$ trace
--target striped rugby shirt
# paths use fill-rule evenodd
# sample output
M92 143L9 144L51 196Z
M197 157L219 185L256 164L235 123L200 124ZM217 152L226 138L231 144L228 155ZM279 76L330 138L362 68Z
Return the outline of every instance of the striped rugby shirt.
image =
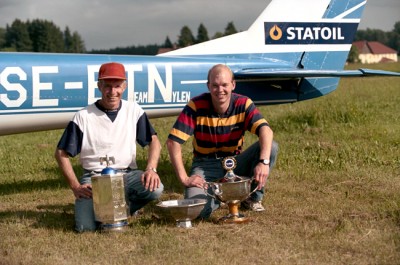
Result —
M192 98L182 111L169 134L168 138L181 144L188 140L194 134L193 145L193 151L195 156L207 155L217 153L221 156L235 155L241 153L244 140L244 135L246 131L258 135L259 129L263 126L269 126L251 99L245 96L234 93L232 93L230 104L226 114L220 115L214 110L210 93L205 93L193 98Z

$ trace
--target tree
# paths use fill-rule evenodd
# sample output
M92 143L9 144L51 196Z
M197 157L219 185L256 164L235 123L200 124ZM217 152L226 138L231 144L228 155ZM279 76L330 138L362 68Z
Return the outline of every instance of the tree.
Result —
M225 28L224 36L226 36L234 34L238 32L235 27L233 23L234 22L230 22L226 25L228 26Z
M215 39L230 35L237 33L237 31L233 23L234 22L229 22L226 27L224 33L220 32L216 32L213 36L212 39Z
M164 42L164 43L163 47L166 48L173 48L173 45L168 36L167 36Z
M359 61L359 53L357 48L355 47L357 46L352 45L351 50L350 48L349 54L347 60L347 61L351 63L355 63Z
M5 38L6 30L4 28L0 28L0 51L5 45Z
M79 34L75 31L71 36L71 33L68 27L67 26L64 32L64 52L69 53L82 53L86 51L86 49L83 41Z
M64 31L64 52L68 53L71 52L72 52L73 44L73 40L69 27L67 26Z
M400 21L399 21L395 23L393 31L391 31L389 35L388 46L396 50L397 50L398 54L400 54Z
M215 39L223 37L225 35L221 32L216 32L212 38L213 39Z
M86 50L84 42L78 32L74 31L73 35L72 36L72 47L71 51L75 53L82 53L86 52Z
M178 39L178 43L179 47L184 47L192 45L195 43L195 39L192 33L192 32L188 26L184 26L181 30L180 35Z
M9 27L8 24L6 28L5 39L5 46L9 49L14 50L20 52L26 52L33 51L33 47L29 32L26 23L25 23L18 19L16 19Z
M197 38L196 39L196 43L201 43L209 40L208 32L204 25L201 23L198 28Z
M372 29L368 28L365 30L361 30L357 31L355 38L355 41L359 40L374 41L378 41L382 43L387 45L388 38L388 34L385 32L379 29Z
M49 21L36 19L31 22L28 20L26 23L16 18L10 27L8 24L3 37L0 30L0 49L4 51L33 52L72 52L81 53L85 52L85 48L83 40L77 32L71 33L67 26L63 33L56 25ZM3 39L5 43L1 43Z
M399 21L395 23L393 31L394 32L398 34L400 34L400 21Z
M33 52L64 52L64 41L63 34L60 29L51 22L44 20L35 19L29 24L28 28L29 34L33 44Z

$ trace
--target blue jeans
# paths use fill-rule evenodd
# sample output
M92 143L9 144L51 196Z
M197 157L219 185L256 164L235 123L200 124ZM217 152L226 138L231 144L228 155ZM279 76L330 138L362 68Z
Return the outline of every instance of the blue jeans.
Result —
M162 183L159 188L152 192L145 189L141 182L141 174L144 172L140 170L130 170L124 175L125 191L126 200L129 206L129 211L131 215L143 207L148 203L159 198L161 195L164 188ZM99 224L95 220L93 205L93 199L80 198L75 200L75 230L79 232L90 231L96 230ZM82 176L80 183L83 184L91 184L91 177L95 173L87 173Z
M205 158L199 157L193 159L190 175L196 174L204 178L206 182L215 182L224 177L226 173L225 168L224 170L220 159L212 158ZM260 155L260 147L258 142L256 142L240 154L235 157L237 164L236 168L234 169L234 173L239 176L252 177L255 166L259 163ZM206 199L207 203L199 216L201 218L208 218L212 212L219 208L220 202L205 193L204 189L196 187L190 187L185 189L185 199ZM270 173L276 161L278 150L278 144L273 140L270 157ZM251 194L251 199L255 201L262 201L264 194L264 186L261 190L257 190ZM257 183L253 182L251 185L251 190L257 189ZM213 193L210 187L207 192L212 195Z

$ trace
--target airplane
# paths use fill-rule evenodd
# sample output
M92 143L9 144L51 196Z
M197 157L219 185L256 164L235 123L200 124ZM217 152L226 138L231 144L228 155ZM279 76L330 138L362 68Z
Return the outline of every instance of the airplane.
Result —
M124 64L127 76L127 89L124 94L124 99L137 101L151 118L177 115L191 98L206 91L207 74L212 65L223 63L232 69L237 83L235 91L249 97L258 105L293 103L323 96L335 90L341 77L382 76L400 76L397 72L364 69L345 71L344 66L367 0L273 0L249 28L242 32L179 49L155 56L23 53L0 53L0 135L12 134L64 128L76 111L96 101L100 96L97 86L97 76L100 65L106 62L116 61Z

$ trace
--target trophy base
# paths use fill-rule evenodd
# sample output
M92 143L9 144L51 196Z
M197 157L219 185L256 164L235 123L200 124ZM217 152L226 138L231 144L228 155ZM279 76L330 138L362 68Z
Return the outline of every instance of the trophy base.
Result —
M229 214L229 215L222 217L218 220L219 223L226 224L239 224L248 223L251 219L248 217L246 217L243 215L242 214L236 215Z
M128 230L128 221L126 220L121 220L123 221L119 221L112 223L104 223L100 224L100 232L124 232Z
M192 228L193 226L192 227L192 222L189 220L185 220L181 221L177 221L176 223L176 227L185 228Z
M243 214L239 213L239 210L240 200L234 200L227 202L229 210L229 214L219 219L219 223L236 224L240 224L249 222L250 220L249 218L244 216Z

